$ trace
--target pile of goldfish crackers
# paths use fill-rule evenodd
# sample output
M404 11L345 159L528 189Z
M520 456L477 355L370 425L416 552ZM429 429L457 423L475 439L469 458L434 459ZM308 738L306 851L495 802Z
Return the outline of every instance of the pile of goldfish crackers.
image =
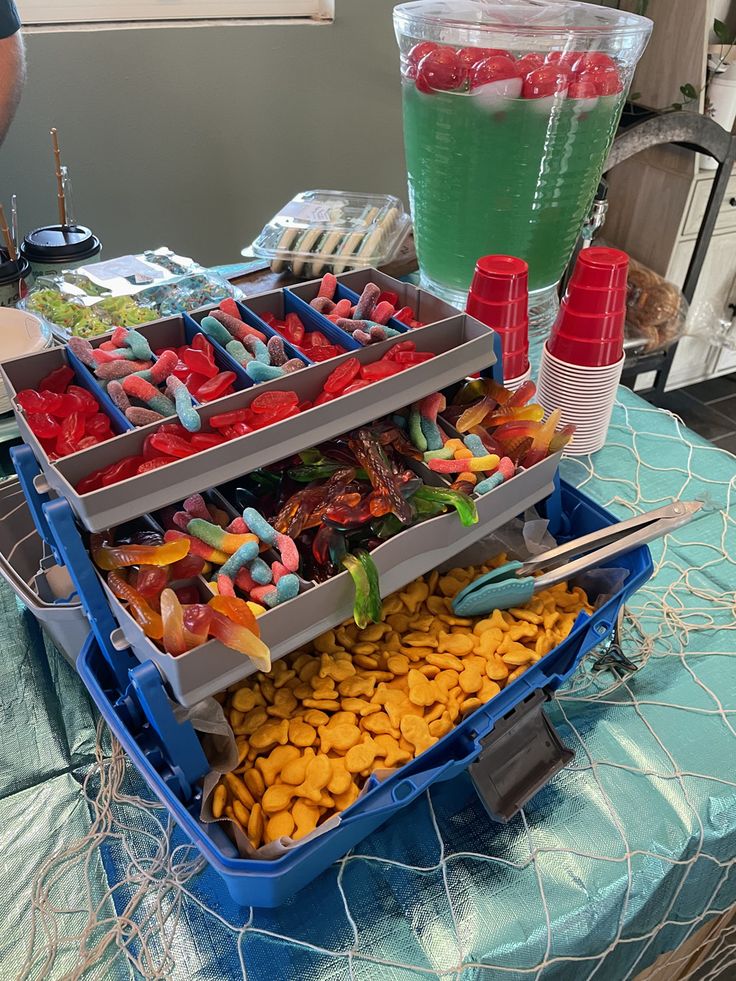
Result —
M561 583L536 594L527 606L473 619L454 616L451 604L455 595L475 578L506 561L502 554L483 565L453 569L444 575L434 571L384 600L384 620L360 629L350 620L276 662L268 673L258 673L217 696L235 735L239 753L239 766L219 779L211 798L212 818L224 821L232 832L237 825L254 849L280 839L300 840L334 815L351 806L373 771L400 767L429 748L566 638L580 610L592 611L584 591Z

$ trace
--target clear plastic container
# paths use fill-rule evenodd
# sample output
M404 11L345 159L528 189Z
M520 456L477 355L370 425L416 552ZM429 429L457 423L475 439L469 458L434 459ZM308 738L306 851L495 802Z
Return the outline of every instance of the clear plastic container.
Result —
M653 24L646 18L573 0L420 0L395 7L394 22L401 55L405 145L410 199L422 285L457 306L463 307L477 258L487 254L519 256L529 264L530 321L533 326L549 326L556 314L556 289L595 194L636 63L644 50Z
M314 278L329 270L336 274L351 270L384 265L397 254L410 228L410 220L398 198L389 195L356 193L332 190L309 190L296 195L264 228L252 246L254 254L271 260L271 268L276 273L290 268L294 275Z

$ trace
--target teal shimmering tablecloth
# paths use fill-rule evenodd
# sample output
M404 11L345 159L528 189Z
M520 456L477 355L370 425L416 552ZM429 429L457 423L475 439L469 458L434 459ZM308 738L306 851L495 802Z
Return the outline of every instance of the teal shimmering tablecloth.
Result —
M623 649L641 668L625 681L591 671L589 657L552 706L551 715L576 759L507 826L490 823L466 776L436 787L325 873L280 911L239 909L159 806L103 729L97 737L95 714L81 684L6 588L0 589L2 652L0 663L0 916L0 977L230 979L324 981L451 979L455 981L621 979L633 977L736 901L736 641L734 603L736 541L732 500L736 484L736 459L686 430L678 421L621 389L607 445L595 457L564 460L562 475L623 517L679 496L705 498L706 515L652 548L657 567L654 578L633 599L623 631ZM716 947L715 962L732 964L733 944Z

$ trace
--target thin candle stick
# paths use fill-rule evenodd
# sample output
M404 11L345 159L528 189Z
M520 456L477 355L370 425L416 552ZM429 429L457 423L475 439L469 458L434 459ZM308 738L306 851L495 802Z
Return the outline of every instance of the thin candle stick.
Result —
M57 198L60 224L65 227L67 223L65 194L63 184L60 153L57 130L56 128L52 128L50 132L51 133L55 163L57 186Z
M8 253L11 261L16 261L16 250L7 222L3 206L0 203L0 231L2 234L5 241Z

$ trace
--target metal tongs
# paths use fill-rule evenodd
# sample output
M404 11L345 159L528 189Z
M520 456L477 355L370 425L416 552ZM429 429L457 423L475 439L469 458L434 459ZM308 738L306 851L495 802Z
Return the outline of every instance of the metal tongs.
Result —
M701 501L675 501L670 504L615 524L552 549L526 562L511 561L478 578L457 595L452 603L454 613L463 616L477 616L526 604L535 593L609 561L655 539L663 536L688 523L704 507ZM551 566L550 571L534 574Z

